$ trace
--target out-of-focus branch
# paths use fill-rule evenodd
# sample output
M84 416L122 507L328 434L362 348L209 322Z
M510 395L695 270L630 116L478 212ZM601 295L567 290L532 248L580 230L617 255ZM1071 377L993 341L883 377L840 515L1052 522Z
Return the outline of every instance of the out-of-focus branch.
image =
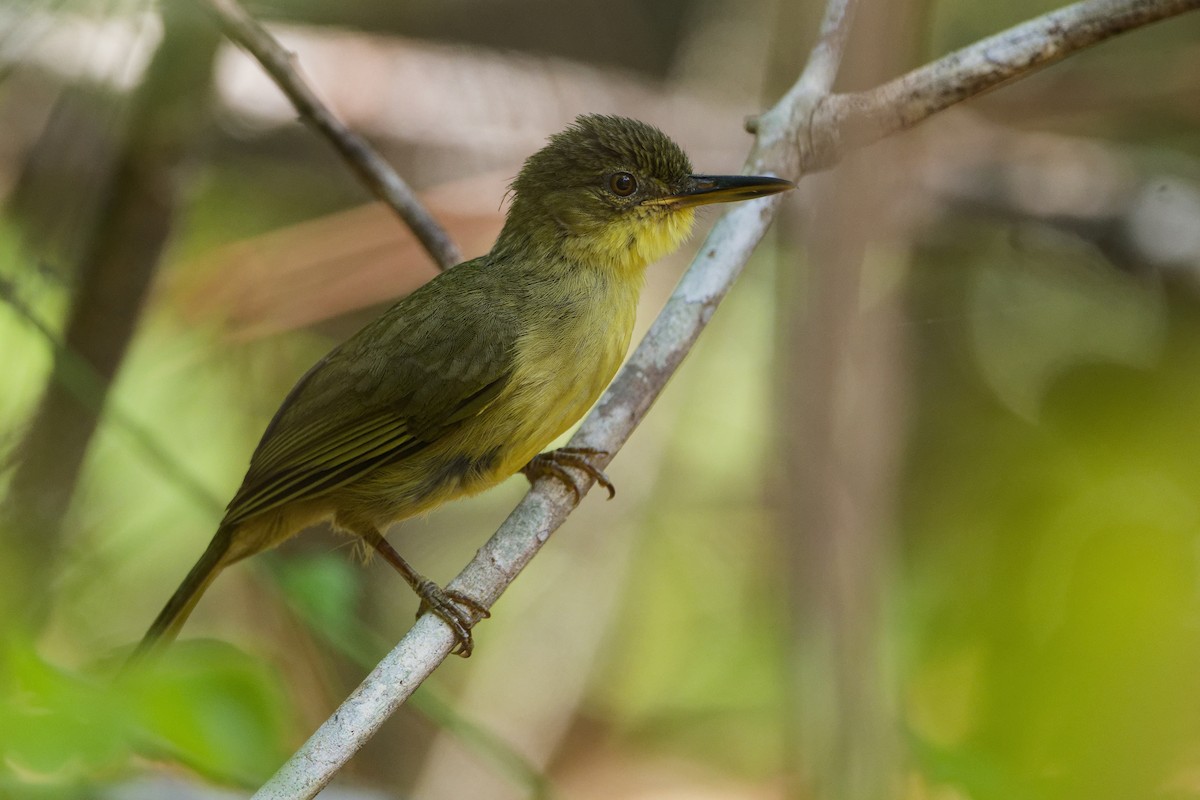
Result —
M328 140L355 173L377 197L389 205L413 232L441 269L447 269L462 261L461 253L446 232L418 200L410 187L366 140L345 126L318 97L299 72L294 54L290 53L234 0L201 0L215 13L225 34L254 57L293 104L300 116Z
M739 204L718 221L650 331L569 444L615 453L625 442L677 368L738 276L778 210L779 197ZM314 797L426 677L445 659L456 642L448 626L427 613L337 710L255 796L258 800ZM807 140L827 101L853 6L852 0L831 0L819 47L829 47L829 53L811 58L803 76L778 104L756 120L757 140L747 161L747 170L796 178L813 168ZM449 587L490 606L575 508L570 493L555 482L539 482ZM1057 58L1133 27L1193 8L1200 1L1098 0L1073 6L1079 24L1093 30L1100 14L1135 7L1170 7L1169 12L1135 14L1139 22L1103 26L1104 35L1074 36L1061 28L1067 23L1059 11L1013 30L1022 32L1015 42L1003 34L988 41L1002 40L1024 54L1024 63L997 68L992 80L977 79L968 85L977 93L1024 74L1051 60L1045 53ZM963 68L935 69L925 93L932 97L942 93L962 99ZM894 93L878 113L882 119L912 105L910 94ZM926 116L956 100L926 105ZM990 52L986 47L975 55L987 61ZM909 125L921 117L908 112Z
M856 157L808 189L805 218L785 210L777 222L773 382L769 495L776 561L771 580L779 588L778 615L784 714L782 775L786 797L885 798L896 795L908 768L897 715L885 623L897 453L905 427L906 328L898 323L904 290L903 239L896 225L905 207L901 190L912 167L905 147L890 146ZM920 0L896 0L862 13L837 83L872 87L911 65L924 6ZM880 243L887 251L885 272L895 281L863 298L864 286L875 285L881 266ZM808 253L799 265L795 253Z
M947 107L989 91L1116 35L1199 8L1200 0L1083 0L988 37L870 90L846 94L834 94L824 98L800 134L801 169L805 174L832 167L848 152L912 126ZM749 127L756 127L759 120L752 120Z
M53 567L65 535L63 521L109 393L141 317L141 310L175 222L191 144L205 123L213 60L219 39L192 8L166 4L163 9L164 35L143 81L132 97L126 132L113 158L112 173L102 186L103 202L80 257L61 349L57 351L51 376L16 453L17 460L0 523L12 533L13 580L0 591L0 606L15 605L10 616L36 629L50 610L51 594L43 589L52 583ZM93 380L94 395L85 404L70 388L72 362L85 363Z

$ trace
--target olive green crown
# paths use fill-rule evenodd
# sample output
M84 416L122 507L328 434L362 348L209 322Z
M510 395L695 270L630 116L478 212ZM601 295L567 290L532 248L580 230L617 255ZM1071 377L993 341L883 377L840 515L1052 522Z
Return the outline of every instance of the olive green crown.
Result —
M519 198L523 192L538 191L550 177L557 187L595 185L606 172L619 169L654 178L667 185L672 185L686 178L692 171L690 160L680 147L661 131L646 123L622 117L590 114L577 117L573 124L550 138L546 146L529 158L512 186Z

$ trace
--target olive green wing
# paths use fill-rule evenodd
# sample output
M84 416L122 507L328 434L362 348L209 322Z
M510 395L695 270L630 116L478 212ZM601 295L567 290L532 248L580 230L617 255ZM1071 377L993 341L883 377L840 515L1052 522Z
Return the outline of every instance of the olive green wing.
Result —
M246 479L226 511L225 524L233 524L293 501L314 498L423 450L462 422L482 412L495 400L510 376L519 329L514 312L473 268L474 261L455 268L406 298L315 365L293 388L267 429L252 458Z

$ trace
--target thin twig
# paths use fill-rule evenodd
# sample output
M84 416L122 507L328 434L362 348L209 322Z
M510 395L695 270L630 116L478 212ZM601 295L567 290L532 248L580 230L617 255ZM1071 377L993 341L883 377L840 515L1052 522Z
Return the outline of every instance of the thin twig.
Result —
M740 204L720 219L645 338L569 444L615 453L643 418L738 276L778 210L779 197ZM324 724L254 797L259 800L312 798L449 653L456 641L447 626L427 613ZM490 606L575 508L570 493L555 482L539 482L450 586ZM809 60L820 65L807 72L778 104L758 119L756 144L746 164L751 171L798 177L809 164L797 146L827 95L846 35L821 36L830 53ZM1102 0L1071 7L1092 12L1075 17L1080 25L1095 26L1099 14L1136 5L1144 8L1140 23L1104 26L1102 35L1074 37L1057 30L1063 22L1051 23L1042 49L1034 47L1037 30L1046 30L1045 19L1058 17L1060 11L1019 27L1030 52L1056 47L1056 58L1133 27L1188 10L1197 4L1180 0ZM1031 71L1047 61L1027 56L1024 66L1016 65L992 81L980 80L972 84L977 92ZM848 20L852 6L845 0L832 0L826 18ZM956 71L948 68L931 85L957 86ZM990 43L1004 35L977 44L975 57L987 60ZM968 47L956 56L970 64ZM1154 14L1145 8L1161 6L1169 10ZM904 104L904 95L894 95L891 103Z
M217 16L226 35L253 56L290 100L301 117L327 138L355 173L374 194L392 208L413 232L441 269L447 269L462 261L461 253L446 232L418 200L409 186L366 140L345 126L318 97L300 74L294 54L290 53L234 0L204 0Z
M807 173L831 167L847 152L907 128L952 105L977 96L1119 34L1199 8L1200 0L1085 0L1041 16L963 48L882 85L863 92L828 96L815 112L808 130L808 142L801 142L803 172Z

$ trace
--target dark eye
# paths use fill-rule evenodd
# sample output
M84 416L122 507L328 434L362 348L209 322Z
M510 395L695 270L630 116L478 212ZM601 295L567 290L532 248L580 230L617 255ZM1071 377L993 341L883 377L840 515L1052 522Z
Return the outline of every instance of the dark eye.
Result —
M633 194L637 188L637 182L633 175L627 172L617 172L612 175L609 180L609 187L612 192L618 196L623 197L627 197Z

